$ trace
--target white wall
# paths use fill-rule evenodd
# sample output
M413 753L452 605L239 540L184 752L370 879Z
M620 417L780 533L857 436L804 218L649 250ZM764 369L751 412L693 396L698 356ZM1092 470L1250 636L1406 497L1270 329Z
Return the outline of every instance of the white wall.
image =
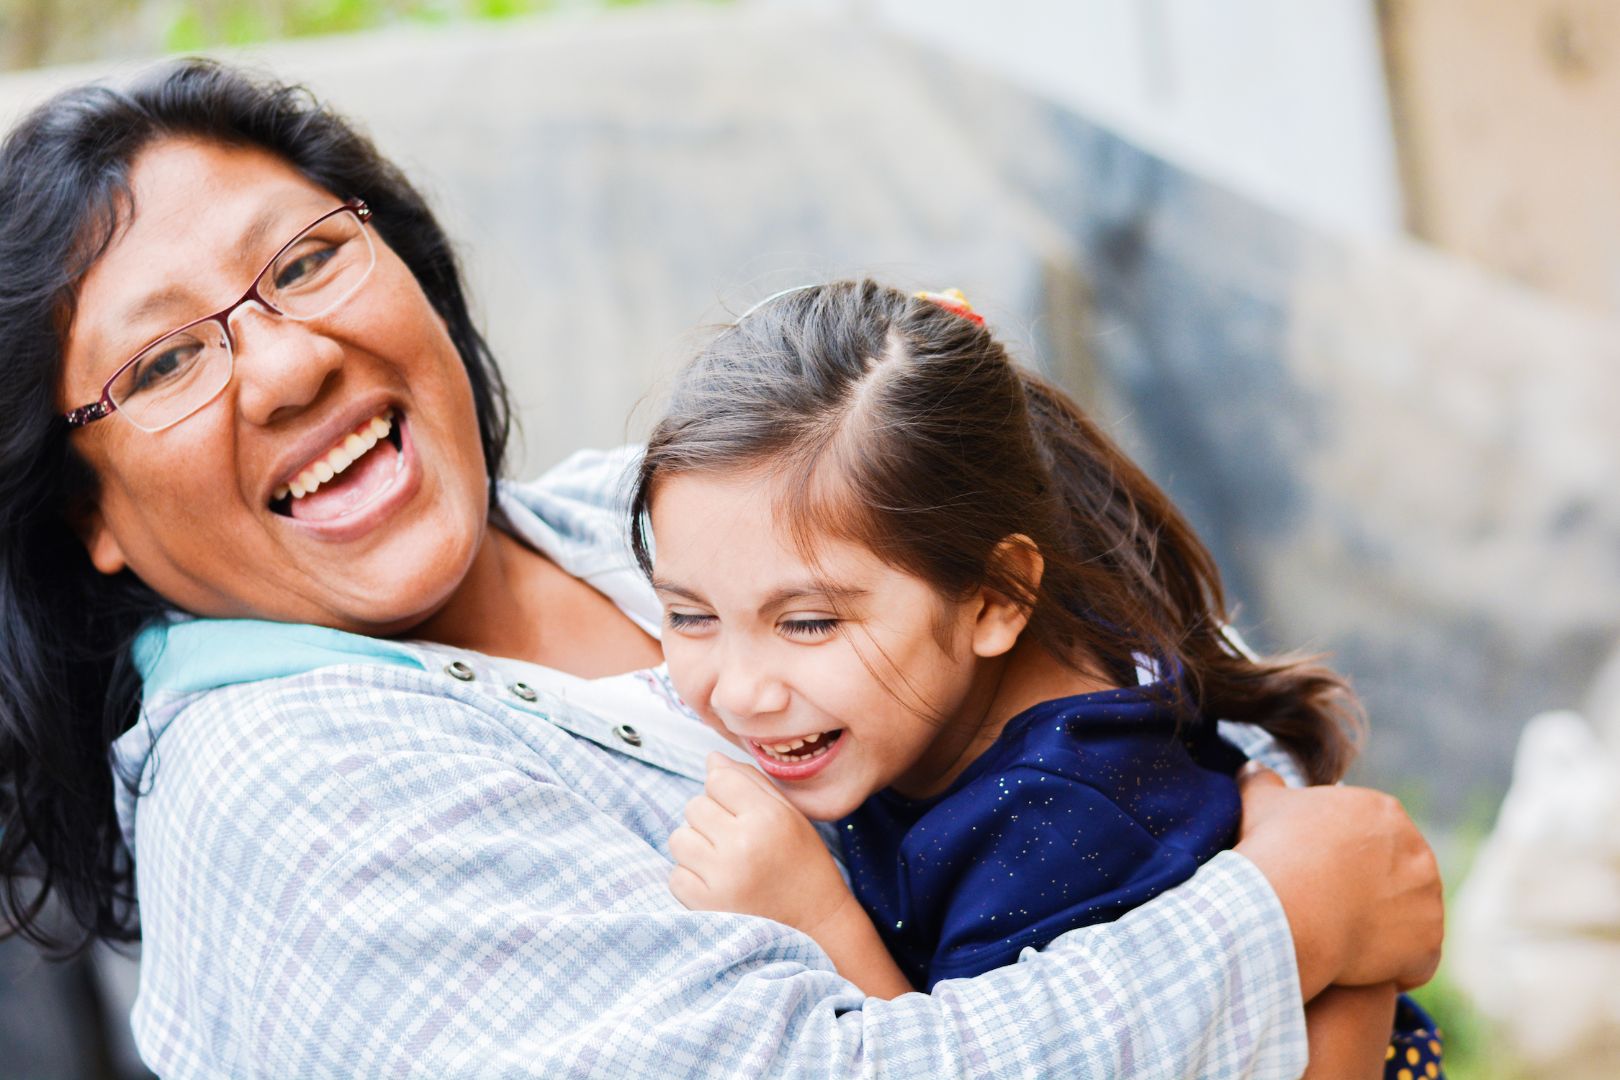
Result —
M1158 154L1305 219L1341 232L1388 236L1402 228L1399 190L1374 0L843 0L851 12L994 70L1043 95L1067 104ZM837 7L828 0L764 0L806 7Z

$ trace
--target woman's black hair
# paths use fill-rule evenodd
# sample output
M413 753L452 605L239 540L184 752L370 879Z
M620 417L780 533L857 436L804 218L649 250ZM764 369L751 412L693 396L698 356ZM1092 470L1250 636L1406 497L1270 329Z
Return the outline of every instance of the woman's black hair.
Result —
M56 412L64 342L81 280L115 237L130 209L129 169L142 150L164 138L193 138L266 149L339 198L362 197L372 207L374 228L411 270L448 329L471 379L492 500L511 424L505 385L486 343L473 324L452 246L419 193L364 135L301 89L205 60L185 60L164 66L124 90L93 84L62 92L32 112L0 144L0 514L0 914L6 933L19 933L56 952L75 952L97 938L126 942L138 937L133 858L121 839L115 812L109 745L139 717L140 682L128 655L138 629L169 606L128 571L109 576L96 572L69 524L77 508L94 504L97 477L72 448ZM69 918L69 931L43 916L51 897Z

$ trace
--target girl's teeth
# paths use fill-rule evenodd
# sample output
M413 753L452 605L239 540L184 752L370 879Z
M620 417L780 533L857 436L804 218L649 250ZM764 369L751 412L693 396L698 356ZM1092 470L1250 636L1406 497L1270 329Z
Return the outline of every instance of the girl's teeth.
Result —
M331 465L324 461L315 463L313 470L319 481L323 483L332 479L337 474Z
M756 744L772 758L786 762L801 762L811 760L827 752L831 745L831 740L827 738L829 733L821 732L806 738L798 738L780 743L770 744L761 742ZM813 746L813 752L806 754L797 753L806 746Z

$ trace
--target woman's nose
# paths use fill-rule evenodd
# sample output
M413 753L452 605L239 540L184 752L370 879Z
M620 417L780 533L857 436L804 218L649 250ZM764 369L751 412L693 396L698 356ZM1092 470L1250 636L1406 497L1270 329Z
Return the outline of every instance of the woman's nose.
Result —
M316 331L310 324L284 318L250 301L230 316L238 407L246 419L258 425L273 423L283 412L300 410L315 400L330 377L343 365L343 347L331 338Z

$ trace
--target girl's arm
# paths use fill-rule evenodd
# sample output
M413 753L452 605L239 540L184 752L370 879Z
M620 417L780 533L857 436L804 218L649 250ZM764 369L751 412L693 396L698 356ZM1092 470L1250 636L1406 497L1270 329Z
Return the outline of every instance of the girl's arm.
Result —
M1303 1080L1381 1080L1384 1074L1386 1054L1391 1041L1397 991L1393 982L1379 985L1355 987L1330 986L1306 1006L1306 1020L1309 1049L1309 1064Z
M669 845L677 864L670 877L670 891L689 909L759 915L801 930L820 945L843 976L869 996L893 999L914 989L894 962L872 922L849 889L813 825L761 775L718 754L711 754L705 792L686 805L686 824L671 834Z

